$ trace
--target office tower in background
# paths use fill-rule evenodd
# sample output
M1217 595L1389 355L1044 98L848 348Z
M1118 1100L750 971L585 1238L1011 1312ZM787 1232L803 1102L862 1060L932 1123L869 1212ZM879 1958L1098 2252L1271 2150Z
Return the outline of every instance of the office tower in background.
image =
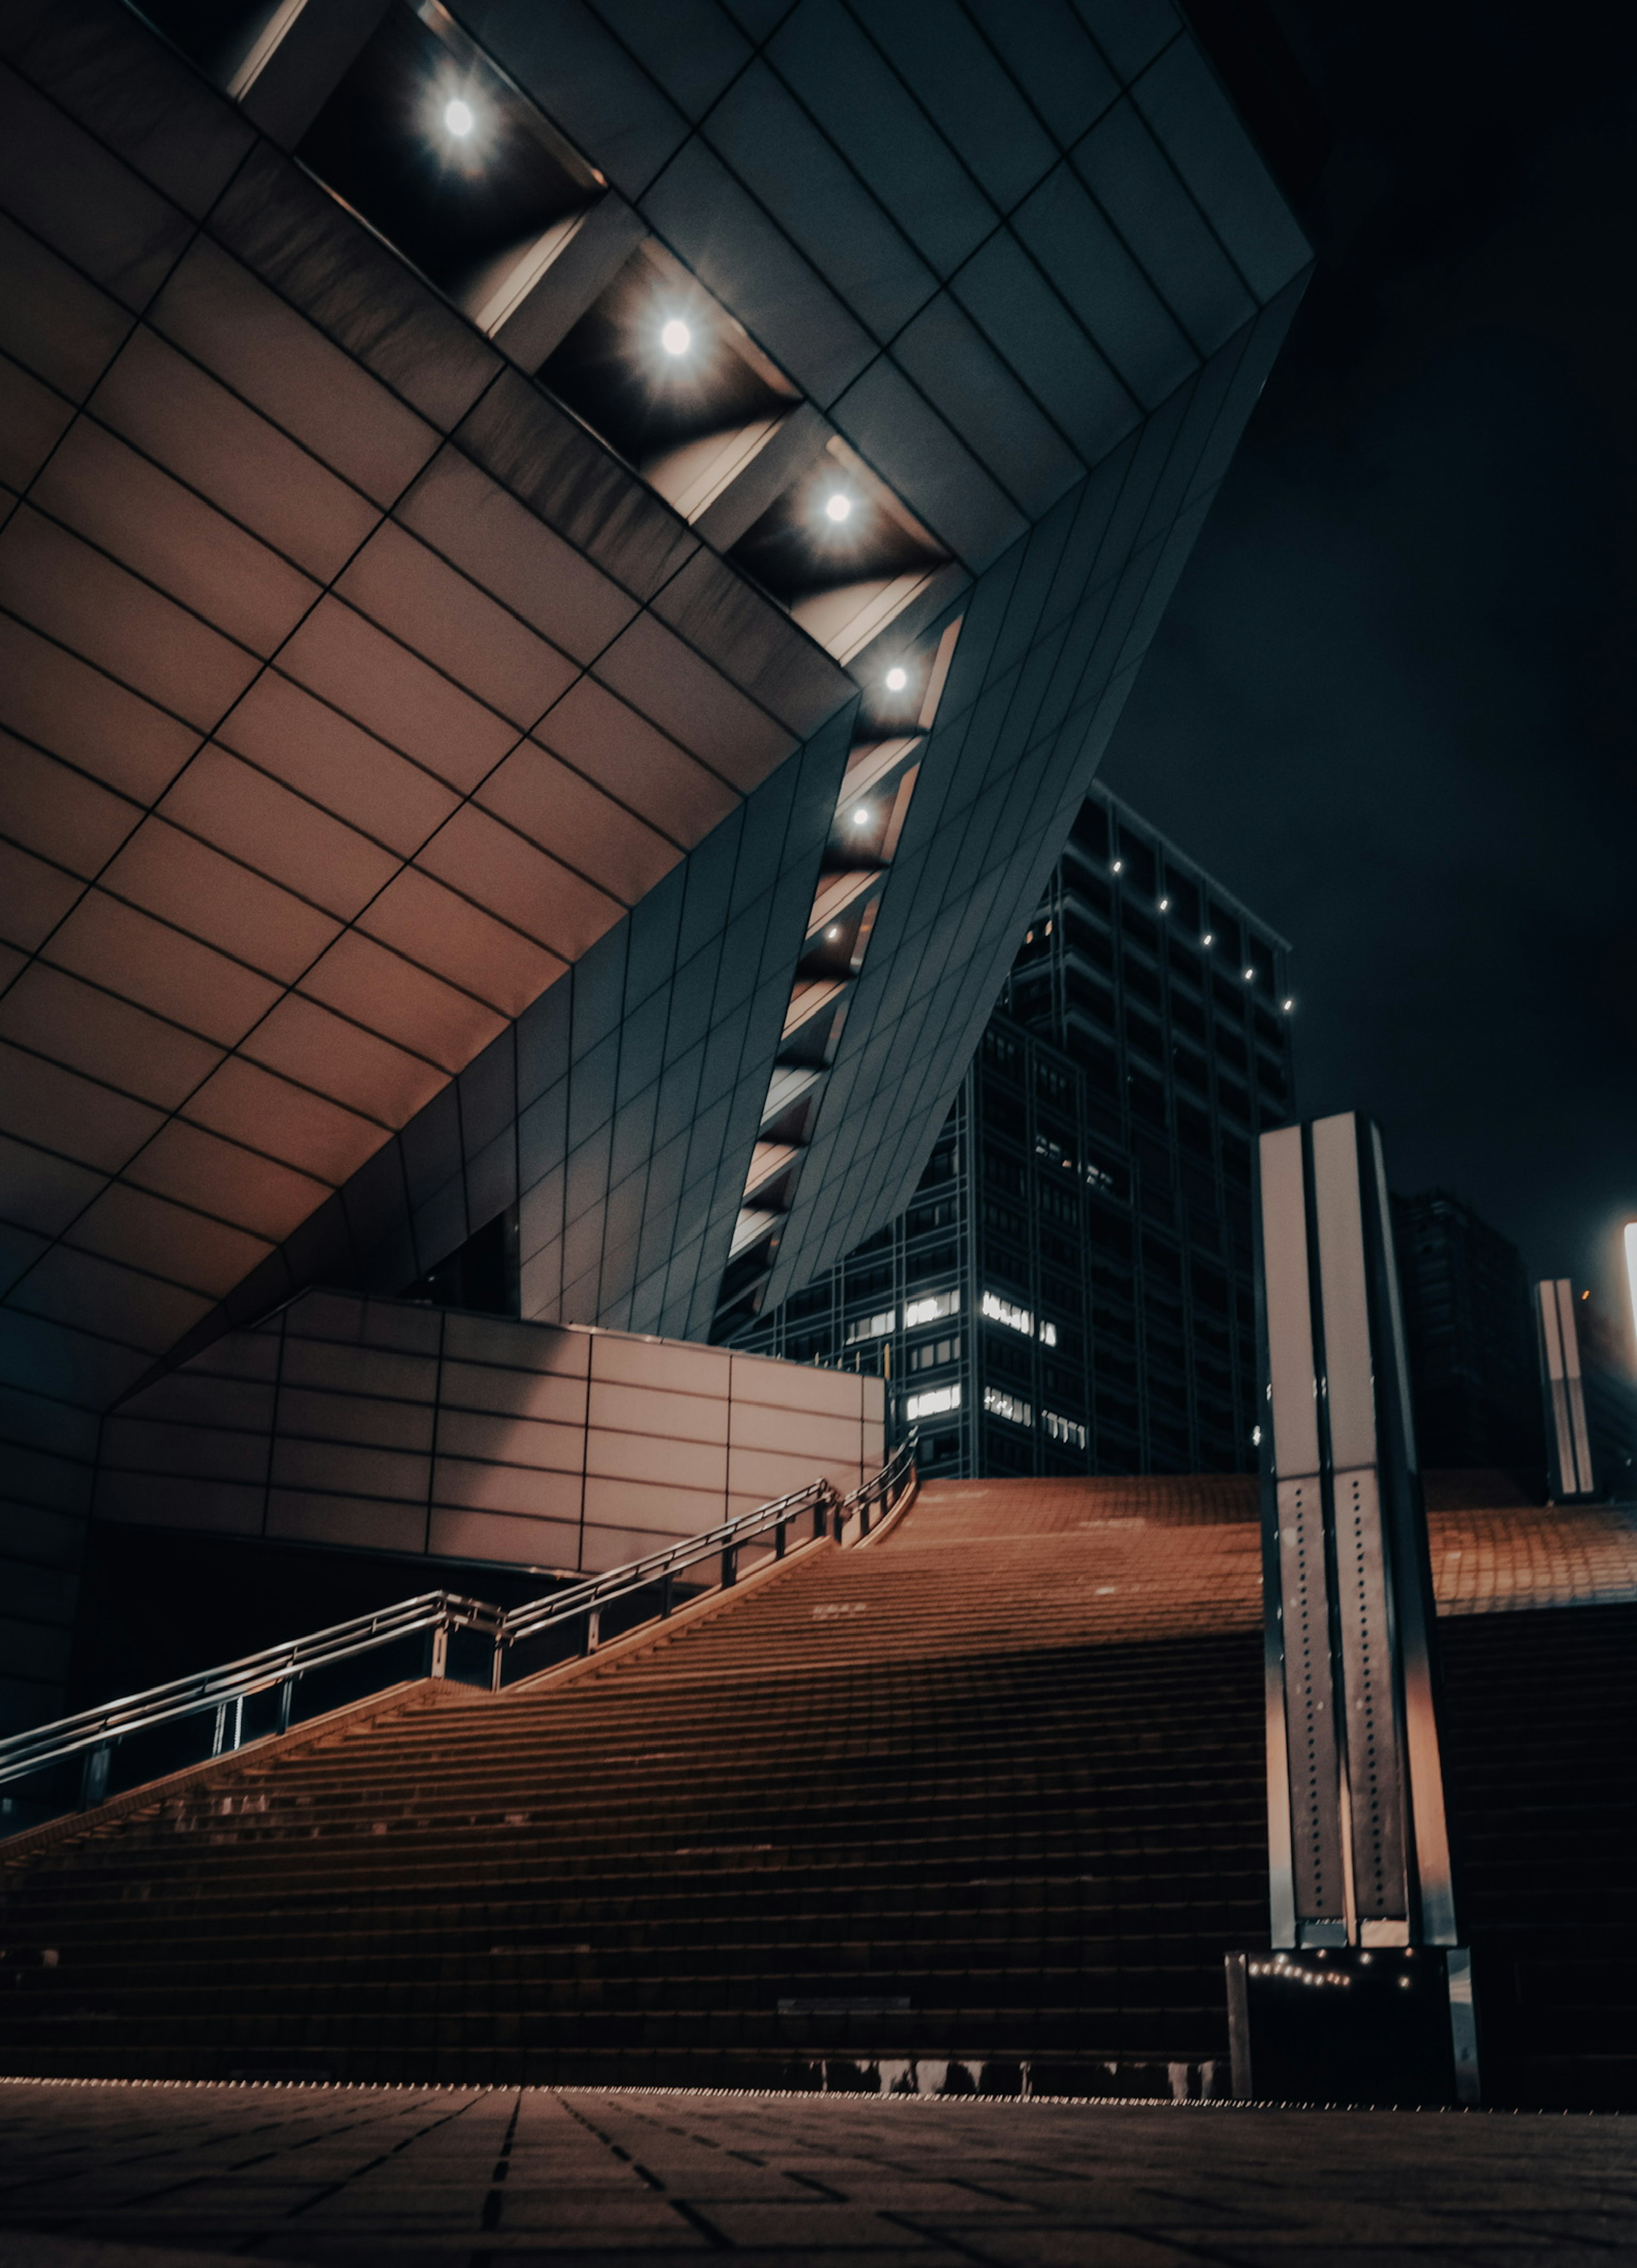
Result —
M1250 1166L1253 1135L1293 1109L1286 942L1114 796L1094 786L1043 892L1006 986L911 1204L890 1223L744 1335L741 1344L765 1352L887 1374L890 1422L919 1426L926 1469L954 1474L1250 1469L1257 1461Z
M1393 1215L1419 1452L1423 1467L1448 1469L1541 1467L1544 1456L1538 1367L1526 1269L1516 1248L1456 1194L1436 1189L1393 1199Z

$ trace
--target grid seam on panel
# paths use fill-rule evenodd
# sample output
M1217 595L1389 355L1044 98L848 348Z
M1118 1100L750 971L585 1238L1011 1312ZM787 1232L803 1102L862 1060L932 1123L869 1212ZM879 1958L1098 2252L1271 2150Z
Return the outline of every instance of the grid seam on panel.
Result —
M350 927L353 926L356 923L358 917L356 914L353 918L353 922L352 924L349 924L348 926ZM286 989L288 990L292 990L295 988L292 986ZM319 601L315 600L314 603L315 607L319 602ZM500 762L504 762L505 760L504 756L500 760ZM321 959L322 958L322 954L321 954L317 957ZM367 541L370 539L366 538L362 541ZM476 791L473 790L471 792L475 794ZM529 838L526 837L526 836L521 839L527 840ZM245 1037L248 1037L249 1035L247 1033L245 1036ZM302 980L299 979L296 981L299 983ZM362 549L362 542L359 547L359 549ZM353 556L358 556L357 555L356 551ZM369 1028L371 1027L365 1027L363 1028ZM468 795L468 799L469 801L470 798ZM270 1014L271 1011L269 1008L269 1012ZM341 571L344 571L344 567ZM676 571L680 572L681 571L680 570ZM316 964L316 961L313 965L315 966ZM387 886L383 885L382 887L384 887ZM361 909L360 911L364 910L365 909ZM252 1029L255 1028L253 1026ZM241 1041L240 1045L242 1045L242 1042ZM350 1018L348 1020L351 1020ZM385 515L383 515L384 519ZM321 807L321 806L318 806ZM788 759L785 760L788 761ZM328 950L328 948L325 949ZM237 1052L237 1050L234 1051ZM660 586L663 587L665 586ZM549 712L545 712L548 713Z

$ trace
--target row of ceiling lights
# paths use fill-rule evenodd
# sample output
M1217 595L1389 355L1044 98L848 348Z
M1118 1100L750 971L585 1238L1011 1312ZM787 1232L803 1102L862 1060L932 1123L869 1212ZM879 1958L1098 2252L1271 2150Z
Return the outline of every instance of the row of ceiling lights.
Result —
M1206 932L1202 933L1199 942L1204 948L1212 949L1216 941L1214 932ZM1117 876L1124 871L1124 861L1117 858L1110 862L1110 873ZM1158 910L1163 913L1169 909L1171 902L1169 896L1161 896L1156 902ZM1242 971L1242 981L1253 983L1256 974L1255 968L1247 966ZM1286 998L1281 1004L1282 1012L1288 1013L1294 1011L1294 998Z
M694 328L680 315L674 313L662 319L657 334L663 354L679 363L690 355L696 343ZM476 132L479 114L473 102L461 94L447 99L441 113L444 129L452 138L465 143ZM822 498L822 513L834 526L844 525L853 515L857 500L846 488L837 485ZM909 686L909 673L902 665L894 665L885 671L883 683L889 693L903 693Z

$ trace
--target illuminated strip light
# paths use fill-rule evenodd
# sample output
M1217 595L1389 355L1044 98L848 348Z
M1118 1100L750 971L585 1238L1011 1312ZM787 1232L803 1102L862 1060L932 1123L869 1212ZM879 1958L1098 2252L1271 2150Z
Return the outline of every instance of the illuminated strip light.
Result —
M1032 1407L1029 1403L999 1388L991 1387L984 1389L984 1404L985 1411L1021 1427L1032 1427L1034 1421Z
M909 1329L940 1321L959 1312L961 1302L961 1289L957 1286L939 1293L925 1295L907 1303L904 1311L904 1326Z
M904 1407L906 1418L911 1421L952 1412L959 1409L962 1396L961 1386L957 1383L907 1396Z
M1088 1440L1086 1425L1050 1410L1043 1409L1041 1415L1043 1427L1049 1438L1081 1450L1086 1449Z

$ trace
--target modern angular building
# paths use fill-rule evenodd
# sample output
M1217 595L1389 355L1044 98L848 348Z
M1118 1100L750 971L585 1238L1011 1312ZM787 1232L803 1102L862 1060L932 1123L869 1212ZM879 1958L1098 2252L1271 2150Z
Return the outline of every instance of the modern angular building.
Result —
M952 1474L1255 1470L1256 1356L1250 1177L1254 1132L1285 1122L1294 1104L1286 942L1110 793L1094 786L1034 913L1005 990L910 1205L895 1220L743 1336L749 1348L887 1376L889 1424L921 1431L923 1468Z
M1301 295L1309 251L1213 70L1169 1L626 5L620 0L323 0L206 11L176 0L23 0L0 30L0 339L6 516L0 534L5 977L0 1005L7 1713L48 1711L63 1676L88 1522L164 1527L186 1478L196 1522L232 1519L248 1544L296 1532L336 1548L375 1549L358 1502L409 1501L435 1555L440 1519L529 1484L520 1416L460 1461L429 1447L423 1388L386 1389L391 1304L440 1270L515 1283L519 1322L719 1340L823 1270L905 1204ZM369 1300L374 1385L344 1441L313 1416L291 1478L278 1388L209 1359L318 1285ZM131 1464L136 1396L170 1407Z
M1539 1374L1527 1271L1515 1247L1453 1192L1435 1189L1393 1199L1394 1226L1418 1446L1424 1464L1437 1468L1540 1468L1544 1462Z

